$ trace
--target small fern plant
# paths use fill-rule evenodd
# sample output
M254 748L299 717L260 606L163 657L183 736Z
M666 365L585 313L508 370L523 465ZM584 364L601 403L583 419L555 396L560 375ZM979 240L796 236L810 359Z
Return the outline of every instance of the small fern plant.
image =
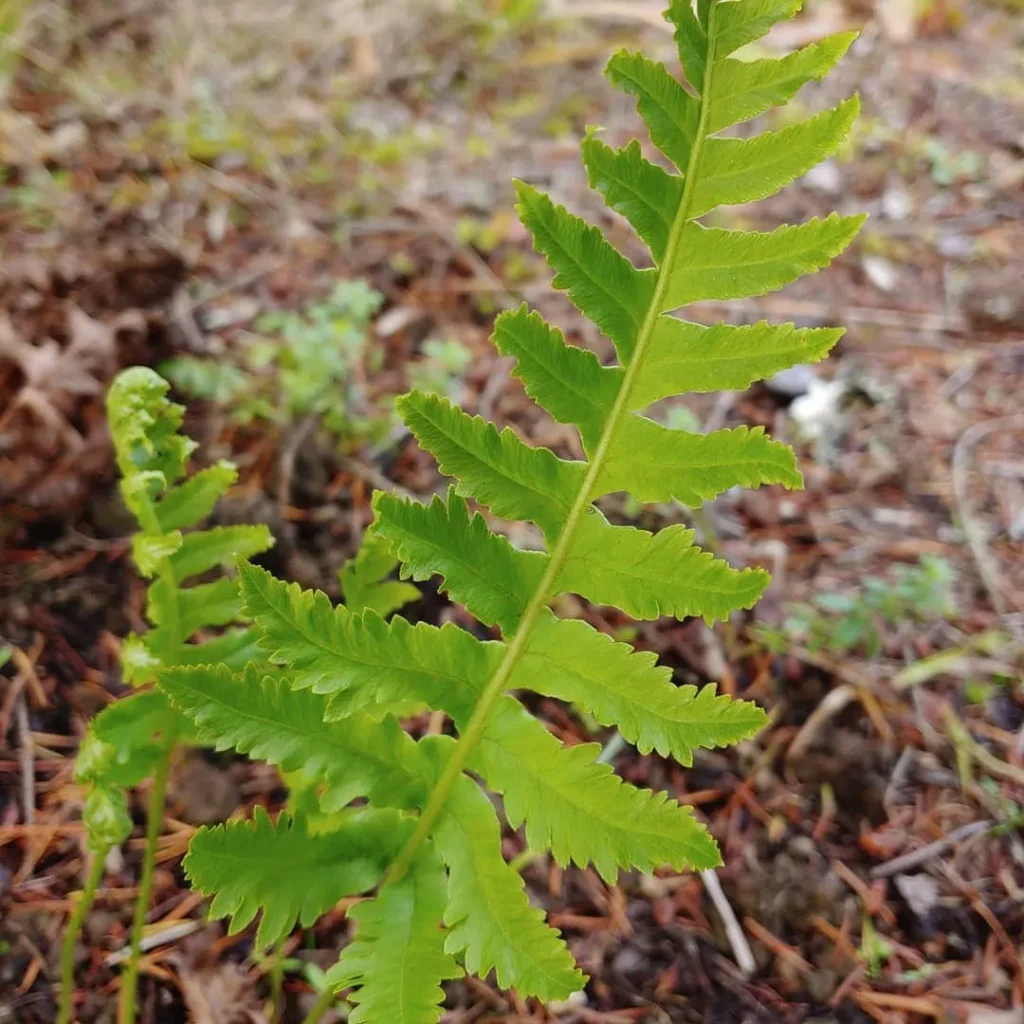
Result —
M587 457L569 462L440 398L413 390L398 403L406 425L456 484L426 505L378 492L372 533L398 553L405 578L439 577L446 595L494 632L486 641L452 624L436 626L333 606L324 594L302 591L249 564L240 568L245 607L277 672L199 666L164 669L158 685L206 742L316 774L331 827L313 827L301 810L201 830L193 839L185 868L195 888L214 897L210 912L244 928L261 913L258 942L271 944L299 923L307 926L344 896L366 895L349 910L355 933L328 977L336 990L351 989L352 1024L431 1024L439 1019L444 981L468 971L543 1000L564 1000L585 982L561 936L530 903L519 875L501 857L501 824L485 789L502 796L507 822L561 864L591 865L609 881L622 869L709 868L720 862L715 842L690 810L662 794L629 785L598 759L597 744L565 746L521 705L514 692L527 689L580 706L640 749L691 764L695 749L731 745L759 731L766 717L755 705L703 688L677 685L655 658L551 610L556 596L569 592L640 618L701 616L710 623L754 604L769 580L762 569L737 569L697 548L693 532L675 525L654 534L610 523L594 502L622 490L641 503L699 504L734 486L802 485L794 453L756 429L724 429L705 435L670 429L642 414L652 403L681 393L743 388L794 363L821 359L842 331L767 325L702 327L673 314L692 301L760 296L827 264L852 240L863 218L834 216L762 233L707 227L699 219L719 207L761 199L790 183L839 147L857 112L856 99L776 132L743 139L719 133L789 100L804 83L824 76L853 40L839 34L780 59L739 60L731 55L799 8L799 0L674 0L668 13L689 87L640 54L617 53L607 68L612 82L634 95L654 142L677 172L645 159L638 141L615 151L591 133L582 146L589 183L632 225L651 251L653 267L640 270L594 228L525 183L517 183L520 216L570 299L613 343L618 362L607 367L524 307L498 318L493 340L533 399L557 420L577 428ZM469 497L503 520L525 520L540 528L547 550L519 550L469 507ZM409 736L398 719L424 707L446 714L456 735Z
M186 466L196 444L179 432L184 409L166 399L169 384L149 368L133 367L119 374L108 392L107 411L124 501L140 527L132 538L132 555L139 572L148 579L146 615L153 627L143 635L129 635L122 648L123 675L138 691L108 706L92 720L76 760L76 778L86 789L83 816L93 866L65 937L59 1022L70 1020L74 945L101 877L107 852L126 838L131 828L126 795L128 790L151 776L145 847L128 962L121 988L118 1024L134 1021L140 944L152 886L154 860L162 819L171 759L177 744L194 740L192 724L152 685L158 670L173 665L217 664L239 668L263 658L251 627L235 626L243 610L237 578L221 574L207 580L219 567L265 551L274 541L265 525L245 525L195 529L237 478L234 466L224 460L187 477ZM220 633L204 641L198 636L213 628ZM205 581L187 586L197 576Z

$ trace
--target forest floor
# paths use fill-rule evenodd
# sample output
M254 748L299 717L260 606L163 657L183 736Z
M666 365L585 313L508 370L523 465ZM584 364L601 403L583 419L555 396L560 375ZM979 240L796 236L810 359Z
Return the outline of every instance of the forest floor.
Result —
M243 471L219 518L269 523L279 540L267 567L337 596L336 573L369 522L371 490L396 485L425 498L444 486L432 461L388 420L387 403L425 366L470 409L568 454L576 441L536 412L487 340L494 312L525 299L601 354L605 344L558 293L512 213L512 175L548 188L630 250L630 235L586 192L577 143L589 123L624 143L639 127L632 107L599 78L603 60L624 43L672 60L657 3L542 3L344 2L36 2L0 51L0 642L9 657L0 682L0 1021L51 1022L58 943L85 864L72 758L89 716L120 692L119 638L143 625L143 588L128 557L130 525L118 502L101 398L118 367L184 357L238 372L199 383L185 422L205 461L229 455ZM733 751L700 754L691 770L623 748L613 759L620 774L691 803L722 844L718 883L739 925L730 936L705 881L694 875L623 876L617 886L536 857L522 870L533 898L547 909L591 979L582 1002L545 1009L473 981L451 985L445 1022L754 1022L1024 1024L1024 301L1024 20L1018 0L925 3L814 0L764 45L785 50L846 26L864 30L850 57L828 83L801 96L801 112L860 89L865 111L848 148L779 197L734 213L729 223L766 227L838 210L872 215L856 245L827 271L769 298L692 309L695 319L843 324L848 332L831 360L745 392L706 397L665 411L682 426L761 425L798 446L806 490L727 494L697 514L678 507L609 510L651 528L690 519L707 544L736 564L766 564L775 582L755 612L712 631L698 621L633 624L601 607L578 608L588 620L657 653L683 683L713 680L769 709L770 728ZM196 825L284 800L276 773L236 758L192 752L177 765L163 834L142 991L146 1024L266 1022L266 967L247 932L229 937L183 881L179 860ZM384 296L346 381L341 443L316 420L237 415L237 380L260 379L244 355L281 309L312 320L339 282L362 280ZM112 1022L118 952L126 941L141 846L138 830L110 871L79 952L80 1022ZM288 1021L311 1000L304 963L330 964L347 932L342 909L289 940ZM533 707L563 739L613 739L553 700ZM429 586L411 614L434 621L457 613ZM507 835L509 857L523 850L521 835Z

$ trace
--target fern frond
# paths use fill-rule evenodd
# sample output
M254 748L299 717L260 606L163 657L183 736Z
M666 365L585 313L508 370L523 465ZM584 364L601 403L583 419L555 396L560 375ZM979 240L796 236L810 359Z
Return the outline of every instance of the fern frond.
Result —
M232 749L279 766L285 772L302 768L320 778L325 785L323 800L325 810L334 811L359 797L367 797L374 805L413 808L424 801L425 779L414 742L390 716L379 722L357 712L340 722L325 722L328 699L309 691L293 691L284 678L264 675L251 665L241 676L220 665L167 669L160 674L159 687L176 707L193 722L198 742L218 750Z
M328 980L337 987L357 986L349 999L358 1004L349 1017L350 1024L382 1024L390 1021L403 1024L436 1024L441 1015L442 982L463 974L457 963L445 950L445 937L438 924L445 907L446 883L444 868L433 846L424 845L402 879L385 882L376 898L358 904L348 912L357 925L355 939L344 949L338 963L328 972Z
M165 489L184 475L186 463L195 446L194 442L178 433L184 416L182 407L168 401L165 396L170 386L158 375L145 367L134 367L120 373L112 384L107 399L107 416L122 481L122 489L128 506L138 518L149 513L148 505L142 505L142 499L155 496L154 492Z
M388 859L408 835L411 821L389 811L360 811L343 827L333 832L311 835L302 818L292 819L283 814L273 822L264 808L257 806L252 821L232 821L212 828L201 828L193 838L183 866L194 889L214 898L209 911L211 918L230 916L229 932L242 930L262 911L256 942L262 947L270 946L290 933L297 923L307 927L344 897L366 892L378 883Z
M544 1000L564 999L582 987L584 979L558 932L546 925L543 913L530 905L521 877L502 858L500 825L491 802L475 783L463 776L455 785L437 826L434 842L449 870L448 897L444 920L448 928L446 951L462 956L467 971L484 978L493 969L501 986Z
M800 9L798 0L673 0L669 14L688 84L644 56L621 52L608 62L609 79L634 97L652 140L676 170L646 160L638 141L614 151L591 132L582 145L588 181L646 242L654 266L643 269L614 248L601 231L526 183L517 183L519 215L553 271L553 282L612 342L619 365L605 366L525 307L498 317L493 339L532 399L558 421L577 428L586 458L565 460L434 396L413 391L397 404L411 432L454 483L448 495L424 505L387 495L376 496L371 534L399 558L403 580L440 577L442 590L483 624L500 629L502 641L481 641L464 629L385 620L370 601L356 614L244 564L240 571L246 610L280 676L257 680L248 708L267 703L258 728L243 723L246 706L203 712L216 740L290 766L307 759L326 788L368 795L372 804L398 799L415 817L414 830L388 865L379 895L352 910L358 932L330 977L335 986L356 985L354 1024L434 1024L443 981L457 972L454 953L474 972L496 971L500 983L543 998L562 997L581 983L558 937L530 907L520 883L501 857L500 826L475 777L503 797L507 820L562 864L592 865L609 880L621 869L710 868L719 862L715 842L692 812L663 794L629 785L598 759L598 745L565 746L508 692L529 689L577 705L639 747L691 764L695 751L742 741L765 724L761 710L709 687L675 686L668 668L578 621L556 619L549 606L563 592L610 605L637 619L699 615L711 622L753 605L768 581L761 569L737 569L697 547L693 532L673 525L655 534L609 523L594 502L617 491L645 504L677 501L695 506L737 486L802 486L794 454L759 428L735 427L703 435L669 429L641 413L653 403L689 392L740 389L796 363L823 359L842 332L769 325L703 327L675 316L690 302L760 296L828 264L853 239L862 218L832 216L761 233L708 227L699 219L716 207L754 201L778 191L839 147L857 111L856 99L782 129L741 140L716 134L791 98L803 84L822 77L850 45L850 35L835 36L785 57L744 62L730 55ZM376 730L385 741L374 753L390 767L408 767L425 787L368 770L340 754L329 768L318 742L361 743ZM412 704L448 714L458 738L430 736L411 746L397 735L393 716ZM544 535L544 551L522 551L470 509L471 498L502 519L535 523ZM301 698L301 738L294 737L286 703ZM188 700L209 709L211 687L193 687Z
M115 784L104 783L92 786L83 804L82 819L86 832L86 846L96 857L106 857L110 850L117 847L126 840L131 833L133 823L128 810L126 792Z
M149 579L146 613L153 628L144 635L131 634L125 641L122 661L125 680L138 687L152 682L162 667L198 658L223 659L228 665L260 656L248 631L238 629L210 639L205 644L193 642L198 631L235 622L241 606L236 582L226 577L185 590L181 585L187 579L234 560L241 553L252 557L273 544L268 530L262 526L193 530L236 479L235 467L223 461L186 479L186 466L195 444L179 432L184 410L167 399L168 383L150 369L135 366L117 375L107 397L108 418L121 480L121 494L140 527L132 539L132 555L141 574ZM175 743L193 740L191 723L156 690L138 692L105 708L91 724L76 761L76 777L88 787L83 813L90 848L102 857L131 830L124 790L151 775L165 777ZM135 982L142 919L137 916L124 998L129 998ZM148 896L153 858L148 851L143 864L140 909ZM159 781L153 790L159 795L149 811L151 825L162 818L164 785Z
M136 366L117 375L106 402L125 501L141 527L132 539L133 556L141 573L152 579L147 594L147 616L155 628L144 636L133 636L127 651L126 674L136 686L151 681L160 666L187 662L193 653L193 633L226 625L236 621L240 608L236 582L226 578L184 589L184 581L241 557L251 557L269 548L274 541L265 526L234 526L200 530L194 529L236 479L235 467L224 460L185 479L187 459L196 445L179 433L184 410L167 399L168 383L150 369ZM228 641L224 649L235 654L246 646Z

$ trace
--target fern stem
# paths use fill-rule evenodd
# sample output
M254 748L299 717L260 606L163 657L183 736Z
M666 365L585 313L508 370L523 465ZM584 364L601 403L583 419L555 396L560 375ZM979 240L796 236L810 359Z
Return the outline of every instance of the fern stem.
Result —
M156 574L165 584L173 598L167 602L166 614L167 618L163 624L176 643L185 640L181 635L181 621L178 594L179 586L169 557L164 557L156 563ZM136 514L144 532L155 537L163 534L153 502L147 498L141 502Z
M330 1007L336 998L336 994L329 984L327 985L321 993L311 1009L304 1019L302 1024L318 1024L322 1016Z
M86 916L94 901L99 885L103 877L106 856L105 852L93 854L93 860L84 889L76 901L73 911L66 928L62 944L60 961L61 971L59 1011L56 1024L70 1024L74 989L74 953Z
M146 838L138 898L135 906L129 959L122 982L118 1007L118 1024L134 1024L136 1011L136 997L141 946L153 883L156 848L162 824L172 757L175 749L175 741L173 736L168 739L166 751L155 770L147 810Z
M270 1024L279 1024L283 1015L283 1002L284 959L287 937L283 937L275 946L273 953L273 959L270 967L271 1001Z
M620 423L628 410L628 403L665 300L673 273L676 252L681 234L690 217L689 212L706 135L714 60L714 26L716 3L709 7L707 31L708 47L701 97L699 120L685 174L683 193L671 229L652 298L639 331L633 353L625 370L623 380L584 479L570 509L542 576L500 664L485 688L418 820L415 831L389 868L384 882L395 882L407 872L421 844L427 839L444 808L448 795L482 737L493 707L506 688L514 670L527 647L534 625L547 604L570 551L576 531L591 502L591 497L605 465Z

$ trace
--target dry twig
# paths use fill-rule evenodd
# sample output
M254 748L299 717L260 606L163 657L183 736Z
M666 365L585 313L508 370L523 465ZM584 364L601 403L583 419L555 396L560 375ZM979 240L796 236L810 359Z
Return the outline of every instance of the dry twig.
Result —
M752 975L756 970L756 961L733 909L723 891L715 870L707 870L700 873L705 887L721 918L731 947L740 971L746 976Z
M885 878L912 870L941 855L954 846L992 827L994 822L987 820L969 823L954 830L944 837L916 850L904 854L874 868L870 873L873 878Z

